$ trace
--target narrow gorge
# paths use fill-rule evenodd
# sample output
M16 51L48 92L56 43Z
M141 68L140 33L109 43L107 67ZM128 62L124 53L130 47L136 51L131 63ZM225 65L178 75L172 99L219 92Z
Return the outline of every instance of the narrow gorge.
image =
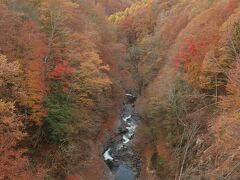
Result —
M139 123L140 123L140 119L135 115L134 110L134 102L136 101L137 95L128 93L125 96L125 100L122 108L121 117L118 128L115 133L115 136L110 138L107 142L104 149L106 149L103 154L103 158L113 173L116 179L121 180L133 180L139 177L141 169L141 161L135 150L131 145L133 139Z
M207 180L211 179L224 180L239 180L240 174L240 54L240 0L0 0L0 180L155 180Z

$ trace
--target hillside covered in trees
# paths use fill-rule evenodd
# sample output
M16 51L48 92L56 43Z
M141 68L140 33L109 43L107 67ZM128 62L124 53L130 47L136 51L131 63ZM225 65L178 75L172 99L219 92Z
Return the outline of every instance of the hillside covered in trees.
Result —
M164 0L153 0L151 1L141 1L142 5L133 11L129 10L111 15L109 20L117 25L125 38L128 49L128 61L131 65L130 70L137 81L141 90L141 96L137 105L138 113L143 116L144 122L142 126L141 134L147 145L140 144L141 152L144 157L146 174L150 174L147 178L166 179L236 179L240 178L239 167L240 156L239 151L240 120L239 107L239 64L240 2L236 0L187 0L183 1L177 0L170 1Z
M130 145L125 145L129 140L123 137L123 149L131 147L138 158L137 167L141 169L136 179L148 180L163 179L239 179L240 175L240 33L240 0L2 0L0 4L0 147L0 179L18 180L33 179L52 179L85 180L114 179L114 173L108 167L113 155L105 146L117 139L117 131L124 133L134 127L136 132ZM130 104L134 108L134 115L139 117L138 126L118 128L120 113L126 111L124 96L137 97L135 104ZM123 122L135 117L121 117Z
M92 155L97 153L97 147L94 143L101 133L101 127L106 120L113 115L111 107L119 104L114 99L118 97L121 90L121 78L114 79L123 73L127 79L127 74L118 69L116 62L120 63L125 50L123 45L118 42L112 26L107 22L103 8L91 1L81 1L77 2L57 0L36 1L26 0L1 2L0 9L0 30L1 34L0 41L1 54L0 59L1 72L0 103L1 111L0 132L0 149L1 153L0 160L0 179L42 179L46 177L57 179L72 176L85 167L84 162Z

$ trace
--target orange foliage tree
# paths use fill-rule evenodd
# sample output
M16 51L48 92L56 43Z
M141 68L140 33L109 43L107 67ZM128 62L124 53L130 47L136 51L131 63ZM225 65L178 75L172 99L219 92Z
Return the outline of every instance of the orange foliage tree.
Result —
M17 40L19 28L21 25L21 20L20 15L9 10L7 7L0 3L0 17L1 15L0 24L0 32L2 35L0 38L0 51L5 54L12 58L16 57L19 49L17 48L18 43Z
M16 62L7 62L6 56L0 55L0 89L1 93L0 104L0 173L0 179L18 179L22 180L28 178L38 178L32 173L27 171L26 167L28 160L26 157L23 157L23 153L27 151L24 149L20 149L16 150L17 143L21 140L26 136L21 116L17 115L15 112L16 110L13 102L7 100L14 94L10 89L8 96L3 96L2 92L7 90L8 87L18 87L18 77L20 73L20 65Z
M42 123L43 119L46 115L46 111L43 106L43 102L46 92L45 78L46 74L44 59L47 51L47 47L45 41L45 37L43 33L41 33L39 28L35 22L29 20L24 23L21 28L20 33L19 40L18 40L21 45L21 55L24 60L24 64L25 78L26 81L25 86L26 95L25 100L26 105L30 110L26 113L30 115L30 123L33 123L39 125Z

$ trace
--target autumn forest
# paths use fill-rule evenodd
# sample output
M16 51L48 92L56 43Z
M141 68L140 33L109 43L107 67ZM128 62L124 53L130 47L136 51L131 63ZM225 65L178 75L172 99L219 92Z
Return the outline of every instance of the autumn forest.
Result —
M0 0L0 180L150 180L239 180L240 174L240 0Z

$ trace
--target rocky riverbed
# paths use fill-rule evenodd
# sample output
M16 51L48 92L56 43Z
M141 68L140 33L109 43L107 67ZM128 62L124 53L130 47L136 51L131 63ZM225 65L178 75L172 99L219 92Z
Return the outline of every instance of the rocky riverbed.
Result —
M125 93L125 99L121 113L121 117L118 128L114 131L116 131L114 136L110 138L104 146L103 158L106 163L112 172L116 180L133 180L137 179L140 175L141 167L141 162L140 158L134 149L132 145L132 141L139 123L140 123L140 119L134 114L134 104L137 98L137 95L133 93Z

